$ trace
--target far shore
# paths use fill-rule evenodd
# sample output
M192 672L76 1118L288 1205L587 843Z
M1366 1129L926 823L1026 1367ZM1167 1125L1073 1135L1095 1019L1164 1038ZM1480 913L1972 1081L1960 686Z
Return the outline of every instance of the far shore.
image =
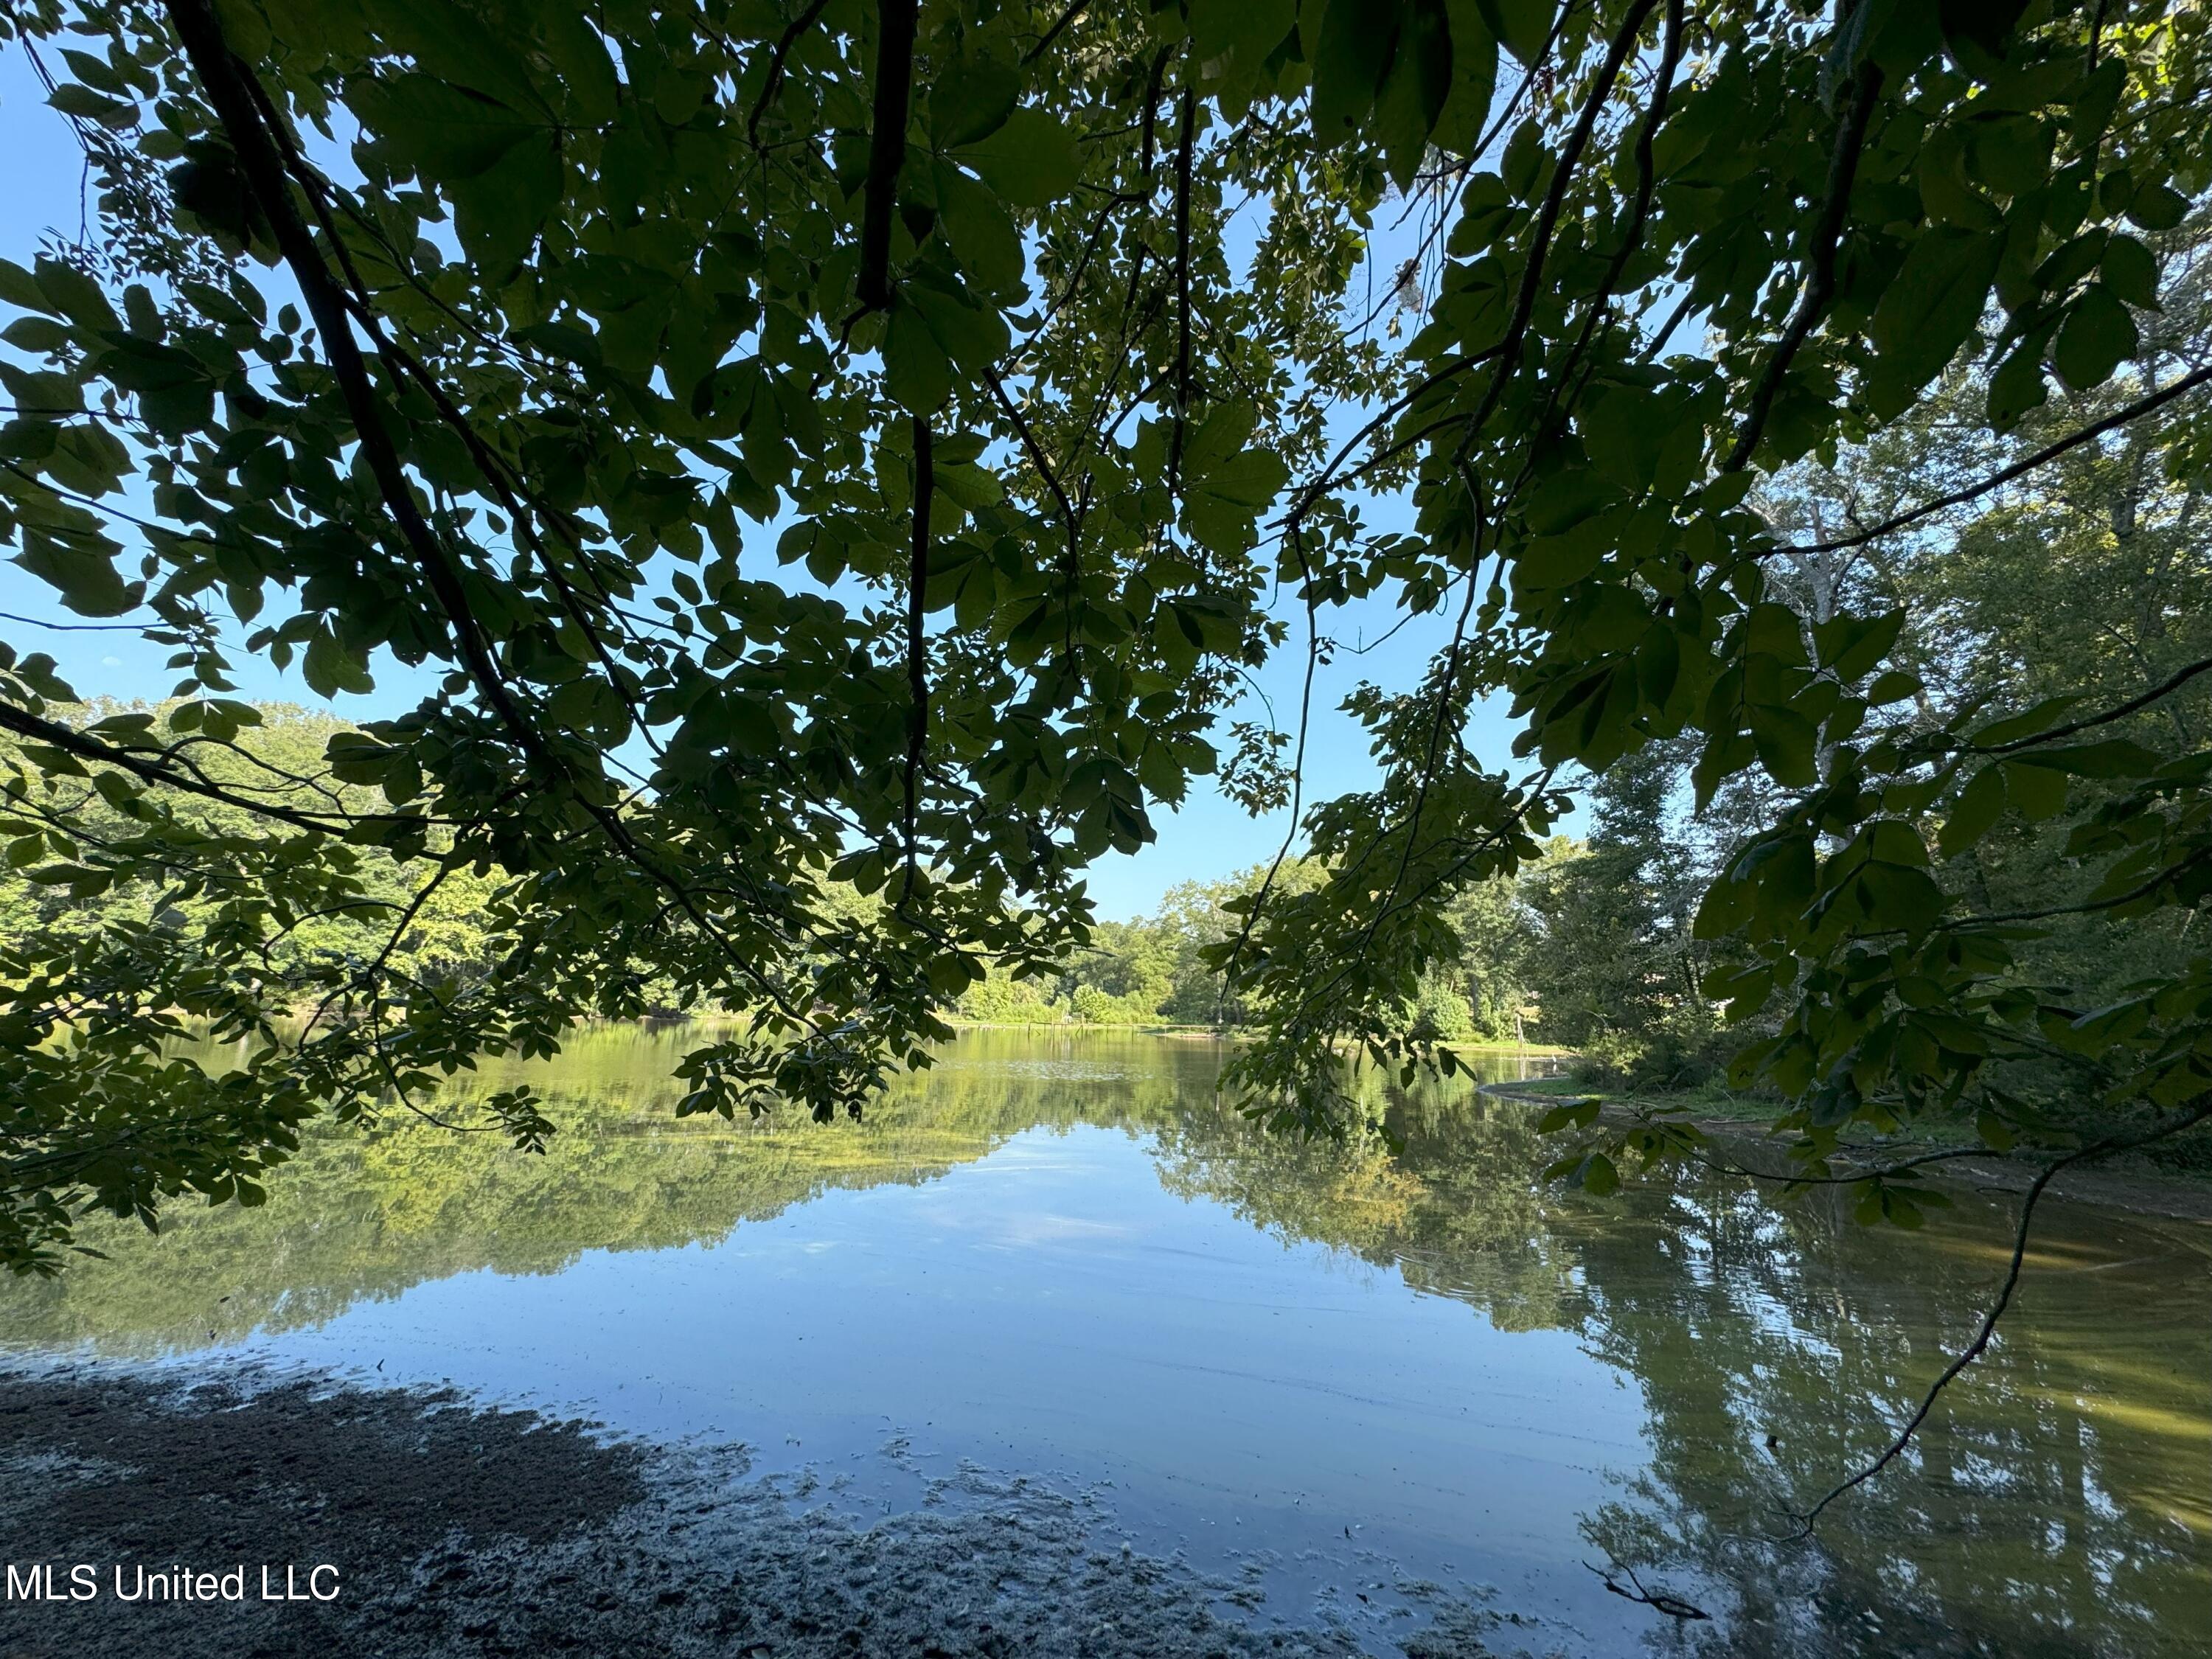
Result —
M1656 1109L1697 1128L1735 1165L1759 1172L1756 1178L1779 1185L1788 1179L1790 1160L1769 1128L1777 1109L1750 1102L1734 1116L1698 1109L1697 1097L1613 1096L1560 1079L1483 1084L1480 1090L1492 1097L1550 1107L1571 1101L1598 1099L1601 1122L1625 1127ZM2212 1175L2178 1172L2148 1166L2139 1158L2115 1160L2102 1165L2069 1169L2053 1179L2046 1191L2056 1199L2179 1220L2212 1224ZM2039 1172L2040 1162L2033 1149L2021 1149L2008 1154L1984 1153L1930 1164L1913 1171L1915 1180L2009 1193L2025 1192ZM1844 1174L1868 1170L1946 1147L1931 1140L1869 1140L1847 1146L1830 1163Z

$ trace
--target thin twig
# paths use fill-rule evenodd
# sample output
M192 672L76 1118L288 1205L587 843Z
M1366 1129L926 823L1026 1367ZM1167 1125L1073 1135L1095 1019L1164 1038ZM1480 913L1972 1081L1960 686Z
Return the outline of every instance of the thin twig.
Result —
M1058 19L1023 57L1020 61L1024 67L1048 49L1061 33L1085 10L1090 0L1073 0Z
M747 140L756 149L758 146L758 130L762 118L780 89L784 76L787 58L799 39L818 18L828 4L828 0L813 0L784 31L771 51L769 73L747 121Z
M1626 1574L1633 1589L1622 1586L1609 1574L1584 1561L1585 1568L1600 1577L1606 1589L1611 1593L1685 1622L1710 1620L1711 1615L1694 1604L1662 1592L1647 1591L1633 1569L1620 1565L1620 1571Z
M931 546L930 518L934 489L933 439L928 418L916 414L912 425L915 469L907 618L907 667L910 702L908 740L903 776L905 887L900 901L902 908L913 898L918 880L918 808L920 778L927 740L929 710L925 609Z
M2168 696L2198 676L2212 670L2212 659L2203 659L2186 665L2154 687L2107 710L2057 728L1976 751L1991 755L2004 755L2057 741L2126 717Z
M2131 422L2212 380L2212 365L2183 376L2164 387L1994 473L1980 482L1936 499L1852 535L1808 545L1780 546L1765 550L1765 555L1811 555L1861 546L1945 510L1972 501L2045 465L2076 447Z

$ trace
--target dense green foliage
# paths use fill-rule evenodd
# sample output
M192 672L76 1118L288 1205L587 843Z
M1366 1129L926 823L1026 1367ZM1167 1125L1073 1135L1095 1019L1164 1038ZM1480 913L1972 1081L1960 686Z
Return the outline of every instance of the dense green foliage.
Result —
M2212 758L2172 700L2208 663L2173 625L2137 658L2097 642L2057 675L1983 650L2026 586L2053 627L2083 621L2033 559L2060 555L2085 590L2124 564L2160 618L2190 566L2208 448L2194 255L2211 167L2206 17L2193 3L1936 6L1854 0L1831 15L1684 0L692 1L30 0L9 15L82 138L99 189L100 237L0 265L9 415L0 432L0 535L78 613L130 618L175 651L174 702L81 724L50 660L11 647L0 670L10 866L78 896L153 880L162 917L21 945L0 976L0 1259L46 1263L82 1201L143 1215L185 1190L252 1200L312 1115L362 1116L485 1054L547 1052L576 1019L669 1000L745 1017L682 1062L684 1111L854 1108L944 1031L938 1008L994 973L1035 977L1091 942L1083 870L1211 770L1251 805L1298 804L1306 884L1263 878L1208 963L1262 1030L1229 1080L1258 1112L1308 1131L1359 1121L1339 1058L1453 1065L1415 1008L1462 951L1462 898L1537 859L1578 777L1679 747L1695 808L1758 807L1705 866L1641 872L1633 929L1692 907L1697 1000L1750 1024L1738 1072L1793 1098L1813 1161L1845 1124L1962 1111L2004 1140L2059 1089L2123 1115L2212 1112L2212 961L2182 925L2212 884ZM1357 691L1382 781L1337 801L1306 800L1293 733L1214 727L1249 665L1279 647L1325 656L1334 608L1362 597L1449 620L1449 640L1412 690ZM229 678L241 651L299 665L319 694L362 690L391 659L441 676L414 711L336 738L317 772L280 778L209 769L252 719ZM375 898L373 849L404 875L398 933L461 872L492 884L490 971L443 978L391 952L274 955L295 930ZM1383 221L1411 209L1419 327L1394 348L1345 303ZM2062 533L2036 515L2075 473L2123 475L2127 524L2076 507ZM1468 709L1484 693L1509 696L1525 728L1510 760L1468 749ZM169 1053L185 1022L251 1040L245 1062L217 1076ZM2065 917L2169 939L2157 952L2049 944ZM484 1105L524 1145L551 1127L527 1092ZM275 1023L305 994L325 1012L301 1037ZM1411 529L1376 532L1375 495L1397 493Z
M1237 935L1252 896L1271 881L1275 891L1303 891L1325 878L1322 871L1301 861L1249 869L1219 882L1181 884L1170 890L1154 915L1126 922L1102 921L1093 927L1089 945L1073 953L1055 977L1023 980L995 970L958 999L957 1012L973 1022L1015 1024L1194 1025L1230 1030L1266 1029L1272 1010L1222 973L1219 957ZM1391 1015L1394 1030L1421 1042L1536 1042L1546 1037L1525 998L1524 965L1533 942L1532 917L1513 880L1500 877L1461 894L1449 914L1461 942L1453 955L1430 965Z

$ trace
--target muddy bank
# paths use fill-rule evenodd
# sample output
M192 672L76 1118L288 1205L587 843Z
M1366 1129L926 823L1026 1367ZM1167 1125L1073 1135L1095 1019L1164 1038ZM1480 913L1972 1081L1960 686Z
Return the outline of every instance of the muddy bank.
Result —
M2212 1181L2164 1173L2124 1155L2102 1164L2066 1170L2046 1189L2052 1197L2149 1216L2212 1224ZM2025 1192L2040 1171L2039 1161L2024 1154L1966 1157L1921 1167L1915 1178L1937 1184L1957 1184L1999 1192ZM1791 1164L1785 1152L1759 1123L1735 1118L1692 1117L1685 1120L1706 1134L1717 1151L1744 1167L1778 1179L1788 1174ZM1831 1160L1840 1171L1870 1169L1935 1149L1919 1146L1841 1152ZM1480 1092L1495 1097L1550 1109L1576 1097L1534 1091L1507 1082L1480 1085ZM1629 1106L1607 1103L1600 1111L1601 1121L1614 1126L1634 1122L1639 1115Z
M1078 1498L974 1474L933 1493L922 1510L867 1524L804 1498L805 1486L750 1478L742 1449L643 1446L517 1411L478 1409L452 1394L380 1392L240 1376L189 1384L91 1368L0 1376L0 1557L17 1571L0 1607L0 1656L46 1659L111 1651L179 1659L538 1654L721 1656L727 1659L987 1659L1043 1653L1134 1659L1351 1655L1379 1648L1346 1626L1284 1624L1267 1615L1254 1581L1221 1581L1115 1544ZM1424 1635L1397 1635L1410 1656L1492 1652L1480 1638L1509 1621L1424 1586L1434 1601ZM52 1563L52 1594L69 1597L77 1563L92 1568L99 1593L89 1600L25 1600L33 1564ZM188 1569L214 1599L119 1600L121 1591ZM240 1567L245 1599L225 1599Z

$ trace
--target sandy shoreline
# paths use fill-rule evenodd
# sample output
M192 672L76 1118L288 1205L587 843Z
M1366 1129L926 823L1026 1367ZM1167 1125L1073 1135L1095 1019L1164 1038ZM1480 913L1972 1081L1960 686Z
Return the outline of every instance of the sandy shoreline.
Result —
M112 1651L194 1659L528 1654L720 1656L726 1659L988 1659L1037 1653L1156 1659L1350 1654L1386 1650L1370 1631L1279 1623L1257 1607L1255 1590L1114 1545L1078 1501L1018 1480L997 1485L973 1473L921 1510L867 1524L750 1474L743 1449L644 1444L444 1393L386 1391L236 1372L149 1373L82 1365L0 1373L0 1559L24 1574L52 1562L55 1594L70 1595L75 1564L93 1567L100 1592L89 1601L0 1600L0 1656L38 1659ZM1474 1654L1499 1615L1442 1598L1425 1633L1392 1632L1415 1659ZM243 1572L245 1600L119 1601L111 1575L120 1564L128 1591L145 1571ZM297 1600L264 1601L264 1584L281 1591L289 1565Z

